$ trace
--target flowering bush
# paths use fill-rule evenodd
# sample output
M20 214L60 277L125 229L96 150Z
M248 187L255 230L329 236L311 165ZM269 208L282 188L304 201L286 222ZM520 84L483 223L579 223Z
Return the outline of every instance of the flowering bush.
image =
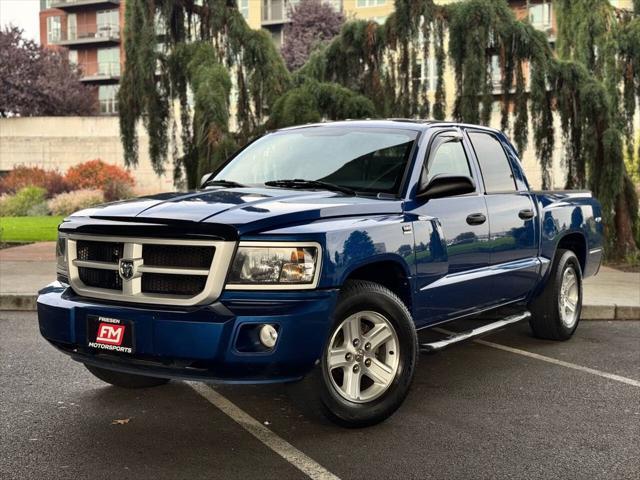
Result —
M67 185L62 175L55 171L48 171L38 167L17 166L6 175L0 179L0 194L7 193L15 193L24 187L33 186L40 187L46 190L47 197L52 197L60 193L68 190Z
M69 168L65 176L65 181L74 189L99 189L104 190L109 182L119 182L130 187L135 185L134 179L128 171L118 166L108 164L99 159L91 160Z
M6 194L0 197L0 216L26 216L35 211L42 211L42 206L45 202L46 190L40 187L29 186L21 189L13 195Z
M53 215L68 215L76 211L91 207L104 202L104 195L102 191L97 189L85 189L59 194L48 202L49 209Z

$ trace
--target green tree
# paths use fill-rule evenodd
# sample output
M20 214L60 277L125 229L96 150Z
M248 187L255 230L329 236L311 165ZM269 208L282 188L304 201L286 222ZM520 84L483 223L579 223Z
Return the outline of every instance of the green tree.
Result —
M640 95L640 19L637 14L638 2L634 13L616 9L606 0L585 0L578 2L567 0L556 0L554 4L558 23L558 59L553 65L551 75L566 145L566 163L568 170L567 188L591 188L603 204L603 214L610 253L621 257L638 252L637 234L640 229L638 214L638 199L630 174L624 161L624 143L628 146L628 156L633 152L635 138L633 120Z
M231 0L128 0L125 39L127 62L120 92L121 130L127 163L136 163L137 153L136 123L141 120L151 134L150 155L157 172L163 169L169 145L174 145L178 123L173 117L173 101L178 102L183 158L173 154L177 173L186 172L188 186L195 186L199 172L211 168L237 144L242 144L266 128L326 119L371 117L444 117L446 108L443 74L447 59L453 64L456 92L453 108L455 120L487 124L495 101L500 102L502 130L510 131L521 153L531 133L543 172L543 186L547 188L555 138L554 113L559 116L567 150L568 188L592 188L602 203L609 252L622 256L637 251L632 232L638 231L637 197L624 163L624 144L631 152L635 147L633 118L640 95L640 2L634 1L635 12L624 12L613 8L607 0L554 0L558 21L558 56L551 50L546 36L526 21L518 21L505 0L467 0L439 6L432 0L395 0L395 11L382 26L372 21L349 21L329 44L312 53L308 61L292 76L265 31L251 31ZM433 98L422 69L434 55L437 79ZM492 76L500 75L502 95L494 95ZM237 133L229 133L230 111L234 111ZM161 36L154 26L157 15L165 33ZM230 104L231 78L238 89ZM188 101L188 92L195 94L193 108ZM491 71L497 55L499 72ZM445 34L449 35L448 52L445 47ZM163 53L158 50L159 41L166 47Z
M268 115L282 95L295 85L267 31L250 29L232 0L128 0L126 6L126 23L124 35L126 63L119 94L120 130L127 165L136 165L138 158L137 123L141 122L149 133L149 156L156 172L163 173L171 146L176 183L186 183L188 187L196 187L202 171L209 171L232 152L236 145L244 143L264 130ZM229 125L233 119L238 131L231 135ZM232 79L238 88L231 103ZM366 99L349 103L359 109ZM323 118L323 112L315 112L312 118ZM178 143L182 146L183 156L178 155ZM341 109L340 114L353 113Z

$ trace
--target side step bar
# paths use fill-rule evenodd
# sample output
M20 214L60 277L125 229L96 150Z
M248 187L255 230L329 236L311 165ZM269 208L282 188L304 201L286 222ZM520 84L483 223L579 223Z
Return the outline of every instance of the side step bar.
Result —
M465 332L456 333L442 340L420 344L420 351L426 353L432 353L443 349L453 344L477 337L494 331L515 323L529 319L532 315L528 310L526 312L504 318L495 322L484 325ZM443 331L440 329L433 329L437 331ZM444 332L448 333L452 332Z

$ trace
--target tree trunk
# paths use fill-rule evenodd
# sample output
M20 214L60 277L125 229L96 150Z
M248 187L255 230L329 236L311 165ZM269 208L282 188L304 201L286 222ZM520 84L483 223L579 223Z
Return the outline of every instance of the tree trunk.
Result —
M611 258L623 259L629 255L637 253L638 249L635 241L633 227L633 221L624 189L616 196L615 209L615 220L614 220L616 235L616 243L615 241L616 252L612 252Z

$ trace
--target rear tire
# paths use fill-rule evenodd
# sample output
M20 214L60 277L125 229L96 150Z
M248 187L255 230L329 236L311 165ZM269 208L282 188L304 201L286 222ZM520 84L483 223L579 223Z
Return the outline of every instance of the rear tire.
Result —
M348 281L342 290L334 316L335 320L321 360L320 396L326 415L334 422L347 427L363 427L377 424L392 415L403 402L410 388L417 362L418 342L413 320L408 310L400 298L388 289L376 283L365 281Z
M130 389L146 388L164 385L169 382L169 379L124 373L105 369L91 365L85 364L86 369L99 379L105 382L118 387Z
M560 340L568 340L573 334L577 328L580 318L582 303L582 275L580 263L574 252L569 250L558 249L547 283L543 291L530 305L532 316L529 323L535 336L543 339Z

